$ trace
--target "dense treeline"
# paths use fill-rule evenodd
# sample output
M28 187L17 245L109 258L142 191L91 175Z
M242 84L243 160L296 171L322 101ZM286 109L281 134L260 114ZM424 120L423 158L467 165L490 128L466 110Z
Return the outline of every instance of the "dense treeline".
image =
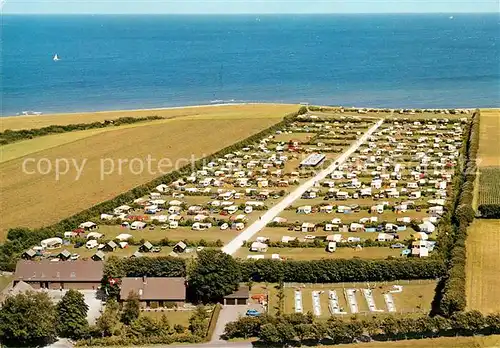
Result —
M4 145L22 140L31 139L47 135L64 133L68 132L92 129L109 127L112 126L118 126L147 121L160 120L165 118L154 115L155 116L139 117L122 117L112 120L105 120L101 122L85 123L62 125L53 125L45 127L32 129L10 130L8 129L3 132L0 132L0 145Z
M328 259L305 261L284 261L269 259L239 261L243 280L251 279L255 281L274 282L329 283L367 281L384 281L414 279L435 279L441 277L445 271L445 263L440 259L427 259L408 258L404 259L369 260L361 259Z
M491 314L485 317L478 311L456 313L449 318L439 317L393 315L363 319L355 317L345 320L336 317L332 317L326 321L317 321L311 313L304 314L298 313L274 317L267 315L256 317L243 317L226 325L224 339L257 337L267 345L306 344L311 345L352 343L358 341L376 340L380 341L429 338L444 336L469 336L479 334L500 334L500 314Z
M446 270L445 264L440 258L428 259L408 258L404 259L369 260L359 259L328 259L305 261L283 261L270 259L252 260L237 260L236 266L241 276L239 281L244 282L251 280L255 281L272 282L330 283L341 282L409 280L414 279L435 279L444 275ZM173 257L159 257L121 258L111 257L106 261L105 273L106 277L138 276L146 275L151 277L168 276L187 276L185 260Z
M500 204L482 204L478 206L478 210L481 218L490 219L500 219Z
M0 270L12 271L21 253L28 248L39 243L43 239L56 236L61 237L64 231L72 230L81 223L90 220L103 213L111 211L119 205L130 203L135 199L143 196L154 190L158 185L172 182L185 176L195 170L201 169L203 165L215 159L253 144L257 141L281 129L294 121L298 115L303 114L307 112L307 108L301 107L298 112L292 113L285 116L282 121L239 142L229 146L215 153L177 170L155 179L147 183L136 187L109 200L82 211L51 226L41 228L32 230L28 228L16 228L9 230L6 242L0 246Z
M466 249L465 245L467 234L467 228L474 219L475 213L472 207L474 186L477 170L476 161L479 142L479 130L480 114L477 110L473 116L471 124L467 130L465 142L465 151L463 165L459 168L460 172L456 177L457 183L453 186L458 188L458 197L455 203L452 217L445 221L448 223L446 231L440 231L440 240L445 246L446 257L448 265L447 273L437 288L436 297L433 306L433 314L437 314L449 317L455 313L464 311L466 306L466 274L465 270L466 258Z

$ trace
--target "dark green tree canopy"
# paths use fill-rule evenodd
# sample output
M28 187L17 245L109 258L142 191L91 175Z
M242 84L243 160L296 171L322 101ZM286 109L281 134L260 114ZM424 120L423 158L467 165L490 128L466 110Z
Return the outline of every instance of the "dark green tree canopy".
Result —
M58 319L58 332L60 336L75 339L82 338L88 331L88 325L87 318L88 306L85 302L84 295L76 290L70 289L63 297L57 305Z

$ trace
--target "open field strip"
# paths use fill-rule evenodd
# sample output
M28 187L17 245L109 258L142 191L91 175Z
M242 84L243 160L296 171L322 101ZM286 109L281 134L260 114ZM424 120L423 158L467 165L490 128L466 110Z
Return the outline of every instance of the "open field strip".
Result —
M401 341L383 342L375 342L351 344L344 344L331 346L329 345L322 345L323 348L500 348L500 335L491 335L493 336L475 337L446 337L422 339L415 340L415 339Z
M466 284L467 310L478 310L486 314L500 311L500 268L498 267L500 258L500 220L494 220L476 219L470 226L466 244L467 255L466 270Z
M301 185L277 204L270 209L257 221L244 230L240 235L223 247L223 251L229 254L233 254L242 246L243 242L249 240L258 232L268 224L269 222L297 199L301 197L307 190L314 186L315 182L322 180L329 174L335 170L339 165L346 161L352 153L354 153L359 147L383 122L382 119L375 124L358 140L353 144L332 164L327 168L319 172L312 178Z
M112 111L74 113L50 114L38 116L22 116L0 117L0 131L23 129L31 129L40 128L52 125L64 125L80 123L90 123L116 119L122 117L145 117L154 115L171 118L185 116L201 116L205 118L231 117L246 114L256 117L277 117L281 118L284 114L298 110L298 105L288 104L226 104L222 105L212 105L185 107L179 107L155 109L122 110Z
M500 167L500 109L482 109L480 112L480 135L479 148L477 161L478 167L491 167L495 166Z
M82 175L76 180L76 171L73 167L71 172L56 181L54 175L30 174L23 174L22 166L25 156L0 164L0 193L2 197L2 219L0 223L0 239L3 239L7 228L19 226L38 227L50 224L110 198L161 175L156 167L152 174L146 170L136 175L126 169L121 173L115 168L113 174L101 178L102 159L107 158L113 160L139 158L144 162L149 154L154 159L168 158L174 165L179 160L184 159L177 167L188 164L191 160L203 157L243 139L276 123L291 109L286 105L277 118L278 107L272 109L268 118L252 118L256 106L239 116L233 115L233 120L229 122L225 119L217 119L215 112L212 119L192 119L186 120L179 118L158 124L151 124L108 131L38 152L33 156L35 160L45 158L54 163L57 158L73 159L80 164L86 160ZM260 116L267 112L261 105ZM172 166L166 172L176 169ZM227 110L221 107L216 110Z

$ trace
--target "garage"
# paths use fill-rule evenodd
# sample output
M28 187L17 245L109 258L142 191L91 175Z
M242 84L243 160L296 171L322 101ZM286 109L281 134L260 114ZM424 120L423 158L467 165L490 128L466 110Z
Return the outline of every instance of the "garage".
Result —
M246 305L248 304L248 300L250 296L250 292L248 286L240 286L239 289L232 293L224 297L224 305Z

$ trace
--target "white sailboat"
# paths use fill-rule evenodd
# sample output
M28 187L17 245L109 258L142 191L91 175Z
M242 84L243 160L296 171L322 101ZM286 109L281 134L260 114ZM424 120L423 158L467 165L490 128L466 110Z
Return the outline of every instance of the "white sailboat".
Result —
M53 61L59 61L60 60L57 54L55 54L53 58Z

